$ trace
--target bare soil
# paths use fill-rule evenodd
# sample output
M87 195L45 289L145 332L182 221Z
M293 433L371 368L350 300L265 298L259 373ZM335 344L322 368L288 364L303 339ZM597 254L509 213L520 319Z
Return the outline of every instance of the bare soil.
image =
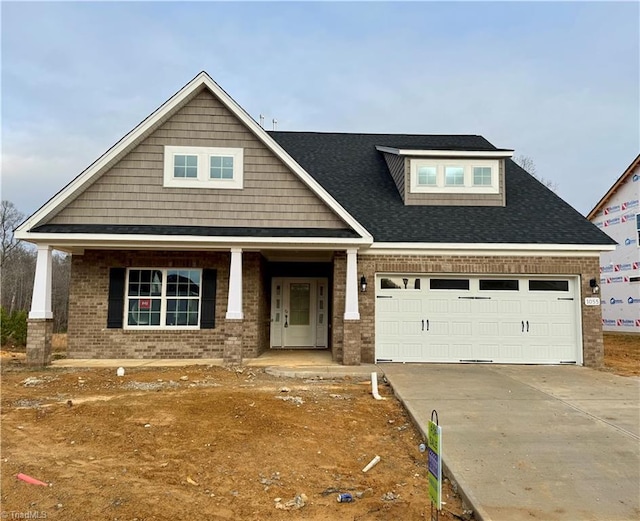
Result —
M386 401L373 401L368 383L349 380L300 380L276 378L257 369L205 367L127 369L125 377L117 377L113 369L50 369L34 371L24 368L24 352L6 351L2 351L0 454L1 483L0 512L10 519L23 517L74 520L167 520L199 518L217 520L349 520L430 519L425 456L417 450L422 438L387 386L380 387ZM628 376L640 376L640 338L628 335L605 334L605 370ZM453 484L446 479L442 493L446 503L439 517L444 520L469 519ZM54 335L54 354L64 357L66 336ZM48 483L47 487L28 484L15 478L20 472ZM337 503L338 492L350 492L356 499L351 503ZM361 469L377 454L381 462L365 474Z
M2 371L1 426L1 511L7 513L45 513L47 519L163 520L167 519L258 520L271 519L348 520L430 519L425 457L417 448L423 440L387 386L381 386L386 401L373 401L368 382L281 379L252 368L230 369L203 366L128 369L124 377L118 377L113 369L53 369L29 371L9 359ZM455 486L446 481L443 493L446 504L439 518L447 520L465 518L460 499L454 494ZM15 478L21 472L51 485L46 487L29 484ZM356 499L351 503L337 503L338 492L350 492ZM361 470L377 454L382 461L365 474Z
M624 334L604 333L604 345L605 347L604 360L606 370L624 376L640 376L640 335Z

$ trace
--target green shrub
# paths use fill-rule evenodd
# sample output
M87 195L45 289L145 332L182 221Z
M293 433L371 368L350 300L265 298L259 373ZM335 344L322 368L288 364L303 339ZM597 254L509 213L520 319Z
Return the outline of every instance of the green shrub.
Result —
M4 308L0 308L0 341L3 346L9 343L11 343L17 346L26 346L27 338L27 323L28 313L23 310L17 310L9 314Z
M11 334L12 338L16 345L21 346L26 346L27 340L27 323L28 313L23 310L17 310L12 313L10 319L12 329Z

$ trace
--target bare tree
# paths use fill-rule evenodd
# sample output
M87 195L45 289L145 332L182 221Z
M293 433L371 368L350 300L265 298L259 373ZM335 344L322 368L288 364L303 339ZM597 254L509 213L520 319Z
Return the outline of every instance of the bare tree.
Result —
M531 157L523 155L519 155L514 157L513 156L513 161L526 171L533 177L545 186L551 190L556 192L558 188L558 184L552 180L545 178L537 173L537 171L535 163Z
M3 199L0 206L0 226L1 224L0 237L1 241L0 248L0 268L2 268L12 252L20 248L20 243L14 238L14 229L21 223L25 215L18 211L12 202Z

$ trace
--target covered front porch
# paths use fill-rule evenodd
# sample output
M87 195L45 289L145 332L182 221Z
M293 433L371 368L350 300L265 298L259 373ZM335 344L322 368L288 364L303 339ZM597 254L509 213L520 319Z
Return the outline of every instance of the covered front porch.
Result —
M159 362L170 365L197 363L245 364L258 366L287 365L359 365L362 359L360 325L359 296L363 288L358 271L357 249L303 248L233 248L204 251L112 250L83 249L73 252L69 316L69 357L53 364L86 364L89 359L101 365L113 360L123 361L117 366L139 366ZM168 279L174 271L188 269L190 273L214 273L213 291L209 286L211 304L205 304L207 288L198 286L198 325L194 327L179 327L179 321L161 323L159 328L152 328L147 321L142 328L131 320L132 309L139 318L143 309L152 307L153 295L144 295L143 283L138 284L135 298L131 296L130 271L157 270ZM27 362L31 367L51 364L51 255L56 245L40 243L28 333ZM212 309L209 325L205 327L206 309ZM120 282L114 285L114 270L120 273Z

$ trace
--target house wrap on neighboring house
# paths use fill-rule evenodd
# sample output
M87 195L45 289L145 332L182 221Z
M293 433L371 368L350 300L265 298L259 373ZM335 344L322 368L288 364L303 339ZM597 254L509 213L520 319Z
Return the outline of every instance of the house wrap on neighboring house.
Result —
M38 257L28 335L27 360L32 366L50 363L51 333L51 257L53 249L72 253L68 332L69 358L221 358L233 364L273 349L328 349L338 363L405 362L474 362L602 365L603 351L600 306L588 305L592 283L599 279L599 253L614 248L615 242L511 160L513 150L497 148L481 136L290 132L267 132L203 71L20 225L15 237L38 245Z
M586 217L618 243L616 250L603 252L600 257L600 276L601 298L604 331L640 333L640 155L638 155Z

